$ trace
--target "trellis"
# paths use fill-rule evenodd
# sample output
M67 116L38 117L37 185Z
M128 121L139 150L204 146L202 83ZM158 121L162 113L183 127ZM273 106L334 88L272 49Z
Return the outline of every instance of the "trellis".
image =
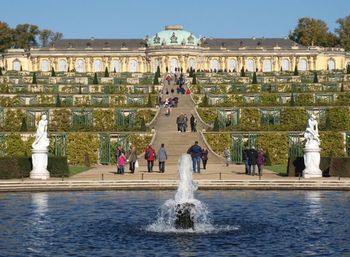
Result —
M233 133L231 139L231 159L233 163L243 163L243 151L245 147L250 148L255 147L256 149L256 144L257 134L248 133Z
M115 152L115 148L119 145L121 145L123 150L125 151L127 150L129 145L128 142L128 135L126 134L117 134L101 133L100 136L99 157L100 163L106 165L111 164L115 164L116 162L114 154Z
M288 152L289 158L301 157L304 153L303 149L304 147L304 142L303 144L304 138L302 133L289 133L288 137L289 143L289 148Z
M116 123L117 127L126 128L127 128L131 129L135 127L136 123L136 110L134 109L116 109Z
M72 117L73 129L77 130L84 129L89 129L91 128L93 124L92 119L93 119L92 112L91 110L74 110L72 113Z
M217 109L218 120L218 124L220 129L224 128L229 127L233 128L239 124L239 113L240 113L238 108L220 108L222 109Z
M261 124L264 125L276 125L280 124L280 117L281 109L279 108L271 108L267 109L260 109L261 113Z
M36 128L36 124L40 121L41 117L41 116L45 114L47 116L47 120L49 124L49 110L37 109L28 109L26 113L26 119L27 127L30 131L31 130Z

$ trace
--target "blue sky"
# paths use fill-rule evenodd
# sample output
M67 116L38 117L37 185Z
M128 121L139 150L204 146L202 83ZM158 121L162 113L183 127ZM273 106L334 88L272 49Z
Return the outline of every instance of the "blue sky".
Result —
M6 22L12 27L20 23L28 23L37 25L41 28L45 28L63 33L65 38L142 38L147 35L151 36L164 28L164 25L181 24L187 30L198 36L231 38L242 37L285 37L296 25L299 17L311 17L324 20L332 32L336 26L336 19L350 15L350 0L247 0L171 0L133 0L42 0L1 0L0 9L0 20Z

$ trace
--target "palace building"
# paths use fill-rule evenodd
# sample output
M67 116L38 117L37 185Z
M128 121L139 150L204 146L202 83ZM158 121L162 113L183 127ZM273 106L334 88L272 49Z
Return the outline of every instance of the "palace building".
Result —
M173 26L166 26L164 30L157 33L151 37L140 39L63 39L48 47L38 48L33 48L27 51L23 49L8 49L0 58L0 65L7 70L49 71L53 68L59 72L73 71L80 72L102 72L107 67L109 71L124 72L155 72L158 65L163 73L168 69L173 71L177 68L186 70L191 67L196 70L213 71L238 71L242 69L253 71L271 72L276 71L293 71L296 65L299 71L345 69L350 63L350 55L340 48L325 48L316 46L306 47L296 43L287 38L216 38L198 37L182 28L182 26L177 25Z

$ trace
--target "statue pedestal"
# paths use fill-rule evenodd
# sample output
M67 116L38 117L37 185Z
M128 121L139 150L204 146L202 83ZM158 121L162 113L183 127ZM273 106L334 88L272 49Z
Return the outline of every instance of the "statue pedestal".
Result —
M320 162L320 152L321 150L322 149L314 147L316 148L304 148L304 158L305 168L303 171L303 177L306 178L311 178L322 177L322 172L319 168Z
M32 161L33 169L30 173L30 178L33 179L40 179L45 180L49 178L50 178L50 174L48 170L47 171L48 159L48 149L46 148L44 149L32 149Z

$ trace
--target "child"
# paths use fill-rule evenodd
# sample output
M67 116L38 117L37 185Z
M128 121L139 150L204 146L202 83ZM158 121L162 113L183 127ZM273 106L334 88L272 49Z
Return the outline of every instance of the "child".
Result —
M116 173L120 174L124 174L125 170L124 168L125 166L126 160L127 160L125 155L123 150L118 158L118 163L117 161L118 168L118 172Z

